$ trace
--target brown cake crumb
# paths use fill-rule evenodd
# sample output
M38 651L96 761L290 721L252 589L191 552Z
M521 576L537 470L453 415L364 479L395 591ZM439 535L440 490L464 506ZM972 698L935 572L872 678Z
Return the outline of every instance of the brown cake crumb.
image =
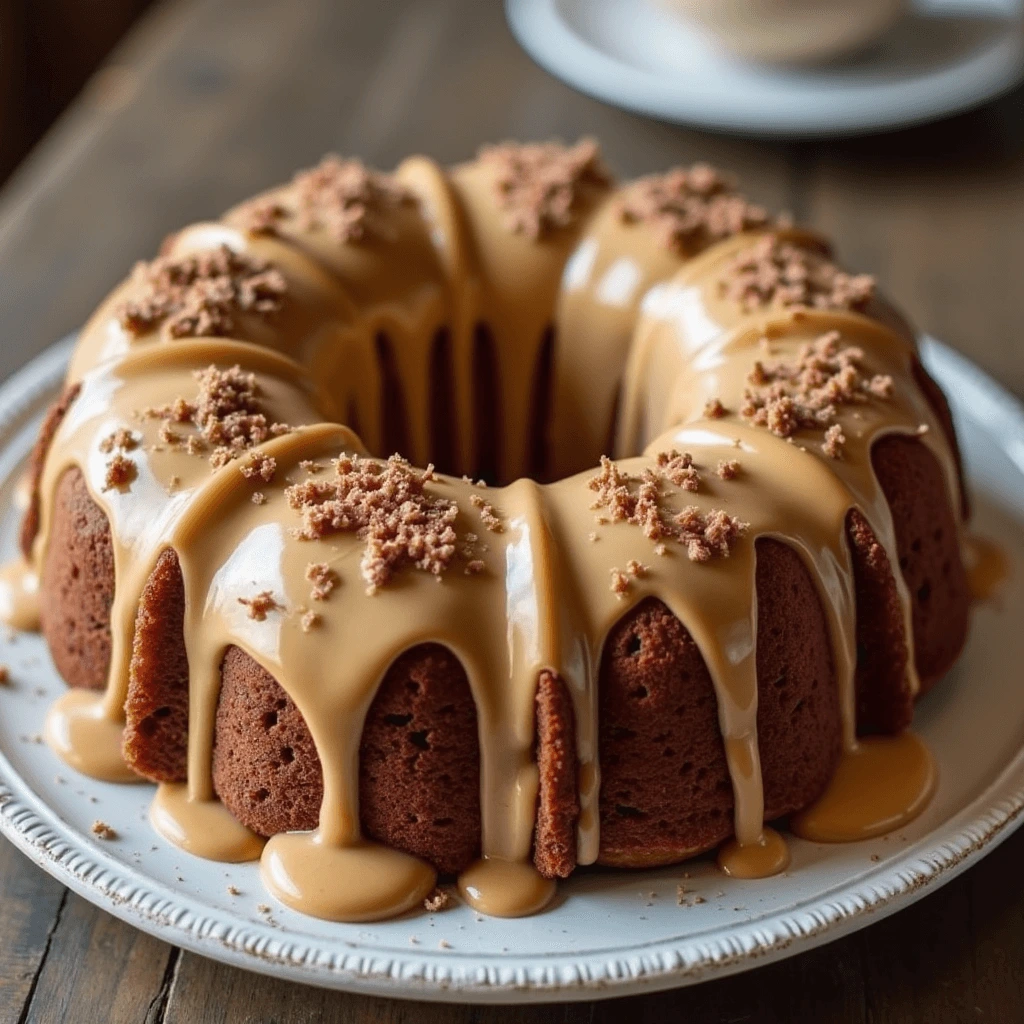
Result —
M664 484L669 481L659 466L671 464L673 453L663 453L666 458L657 460L659 467L658 471L646 470L639 476L627 474L607 457L602 457L600 472L589 481L590 489L598 493L592 508L609 510L612 521L624 521L639 527L649 539L657 541L672 540L686 547L688 556L692 561L705 562L714 557L728 557L732 546L749 526L721 510L715 509L705 513L691 505L674 515L661 507ZM617 582L613 579L613 590Z
M824 441L821 446L823 452L831 458L838 459L842 457L846 439L839 424L833 424L825 430Z
M630 559L627 563L627 573L634 578L643 578L649 570L647 566L635 559Z
M264 621L270 611L282 610L283 606L277 603L270 590L264 590L252 598L239 597L238 602L248 608L249 618L259 621Z
M630 581L628 576L621 570L614 567L611 571L611 579L610 588L613 593L620 598L624 597L630 587Z
M283 275L265 262L233 251L224 244L215 249L179 257L161 257L151 262L136 264L132 278L141 291L140 297L124 302L117 312L122 328L140 336L161 325L169 337L226 336L234 329L236 314L245 312L267 318L280 310L287 287Z
M329 154L314 168L300 172L292 179L296 207L292 212L278 200L253 200L243 211L246 229L256 234L276 234L284 221L294 218L299 231L322 229L343 244L387 235L382 222L391 210L416 203L415 195L391 175L369 169L360 161Z
M570 148L556 143L526 144L507 143L481 148L479 155L481 161L496 169L495 185L497 202L504 215L505 225L511 232L538 239L571 223L575 216L582 185L606 185L610 179L600 160L599 148L593 140L583 139Z
M704 514L695 506L689 506L675 518L679 528L678 540L686 546L689 559L696 562L705 562L715 557L728 557L732 545L748 526L719 508Z
M471 559L467 564L465 571L466 575L476 575L485 571L486 567L485 562L479 559Z
M288 487L286 494L290 507L300 513L303 523L296 535L305 540L319 539L335 532L356 532L366 544L360 568L370 594L388 582L395 572L407 564L438 576L448 568L457 550L456 520L459 508L454 500L432 495L424 486L432 478L432 469L420 472L396 454L385 463L355 455L343 455L336 461L333 479L308 481Z
M713 398L704 405L703 415L705 419L720 419L727 415L728 411L718 398Z
M251 499L252 503L258 506L261 506L267 503L267 496L262 492L257 491L252 494Z
M0 664L0 685L5 686L10 682L10 671L7 665Z
M767 235L734 257L719 284L720 294L739 304L747 312L771 306L861 310L873 299L876 281L869 275L850 275L840 270L823 255L782 240L773 235Z
M311 595L312 600L325 601L340 581L337 573L325 563L308 563L304 577L313 584Z
M429 912L434 913L442 911L452 905L454 902L450 893L442 888L435 888L423 901L424 908Z
M839 331L831 331L802 346L795 360L770 364L757 361L747 379L749 386L745 391L741 415L756 425L765 427L778 436L789 439L800 429L827 430L835 425L839 407L866 402L872 397L882 399L892 391L892 379L887 375L867 376L860 366L864 351L854 346L844 346ZM841 429L826 436L826 453L841 452Z
M658 453L656 460L664 475L670 481L684 490L694 493L699 490L700 476L693 464L692 456L688 453L681 453L673 451Z
M736 479L740 472L740 463L736 460L723 460L718 463L716 471L717 475L723 480L732 480Z
M193 373L198 385L198 393L192 401L180 396L166 406L149 408L142 411L142 416L163 419L160 431L161 440L172 446L182 446L189 455L199 455L214 446L209 458L212 468L218 469L247 450L290 431L288 424L270 422L261 404L262 393L254 373L244 372L238 364L228 369L221 369L214 365ZM268 482L273 476L273 458L254 453L248 466L241 470L248 477L259 476ZM174 424L194 426L200 432L183 438L174 428Z
M123 451L130 451L137 447L138 440L128 428L119 428L102 440L99 445L100 451L107 455L117 449Z
M236 886L232 885L227 885L226 890L230 896L237 896L241 894L240 890Z
M255 451L248 455L240 467L241 474L248 479L259 478L266 482L272 481L277 469L276 459L260 452Z
M321 471L322 465L314 460L305 459L299 461L299 467L309 473L317 473Z
M472 494L470 497L470 502L473 507L478 509L480 513L481 521L488 531L501 534L504 530L504 524L494 507L478 494Z
M137 477L137 468L134 462L118 452L111 459L106 465L106 472L104 480L104 490L123 487L131 483Z
M101 839L108 840L114 840L119 837L115 829L105 822L98 819L92 823L91 830L94 835Z
M619 202L619 212L622 220L629 223L646 223L652 226L665 246L685 256L714 242L752 228L761 227L769 221L763 208L751 204L737 192L732 180L706 164L696 164L689 169L679 167L662 174L640 178L624 189Z
M302 616L300 621L301 627L304 632L309 632L321 623L321 617L318 613L311 611L307 611Z

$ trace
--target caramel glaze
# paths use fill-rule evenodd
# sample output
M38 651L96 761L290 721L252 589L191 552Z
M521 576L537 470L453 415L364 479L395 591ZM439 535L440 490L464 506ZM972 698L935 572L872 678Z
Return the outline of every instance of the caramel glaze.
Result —
M997 599L1012 575L1012 566L1007 552L993 540L976 534L969 534L964 538L963 549L965 562L971 594L974 600L983 602Z
M508 231L495 205L493 171L483 160L446 172L426 158L412 158L396 174L420 201L387 211L386 230L347 243L295 217L270 236L245 231L243 207L216 223L187 227L167 244L171 257L222 245L273 264L288 284L283 307L270 318L240 312L229 339L166 340L157 330L134 337L120 322L117 310L139 285L132 279L117 289L86 326L68 375L81 389L53 439L40 481L41 515L30 564L44 565L55 488L65 470L76 465L111 524L115 547L113 650L107 689L96 708L108 725L81 745L67 729L57 751L86 773L101 774L114 756L131 666L134 614L143 587L162 550L176 550L184 579L190 710L187 790L158 796L153 818L171 840L208 855L188 833L210 819L212 746L223 653L235 644L271 673L296 703L311 731L323 766L324 796L317 833L273 837L263 853L263 877L280 900L309 913L348 921L387 916L410 908L433 885L433 871L411 857L365 843L359 832L357 755L364 716L386 669L401 652L426 641L448 646L465 666L480 718L483 858L462 877L462 891L479 910L508 915L537 911L552 894L529 860L539 777L534 758L534 692L541 671L557 672L573 694L580 773L579 864L598 858L597 672L605 638L616 621L647 596L661 599L692 634L712 674L735 799L735 843L723 860L737 874L766 874L785 866L784 842L765 830L757 734L755 541L770 536L792 545L811 571L829 622L848 753L857 749L853 691L855 604L845 525L848 510L858 507L897 566L892 518L871 466L871 445L887 433L917 434L944 467L952 508L960 509L955 459L939 422L913 380L914 344L898 317L878 302L864 313L771 309L747 315L720 295L721 268L754 234L733 237L697 253L665 249L648 225L619 219L614 190L585 184L571 223L538 240ZM473 423L480 324L490 333L497 362L498 474L516 482L483 492L504 526L491 533L470 498L479 487L439 474L427 489L459 502L458 531L480 537L483 572L467 574L458 560L441 579L409 570L369 597L359 576L362 542L350 533L299 541L284 487L308 478L300 463L366 450L382 453L380 344L387 344L403 390L409 457L422 464L430 457L431 366L439 336L449 341L458 444L456 471L475 469L480 454ZM623 396L617 444L622 471L641 474L667 449L690 452L704 476L699 492L666 496L669 508L721 509L750 524L727 557L692 563L679 546L662 553L635 525L596 522L587 471L545 486L523 478L537 358L554 327L549 461L556 475L594 463L611 438L616 394ZM763 336L778 359L830 329L863 349L866 371L893 376L893 399L841 408L837 417L848 440L843 459L825 457L819 432L784 440L734 414ZM255 372L269 416L294 428L259 448L278 462L272 482L247 480L236 461L213 472L207 460L160 444L157 421L138 412L195 394L192 373L212 363ZM134 480L108 488L101 441L122 426L135 432ZM311 603L306 566L325 561L342 581L307 632L300 624ZM611 592L609 574L635 558L647 568L621 595ZM270 591L276 605L260 620L241 601ZM701 412L708 398L720 398L731 415L705 421ZM724 458L741 463L736 480L719 480L713 469ZM291 185L268 194L283 210L295 205ZM807 233L789 232L789 241L816 250L824 243ZM897 575L908 639L911 621L906 589ZM365 444L351 430L329 423L357 418ZM257 852L242 836L231 848Z

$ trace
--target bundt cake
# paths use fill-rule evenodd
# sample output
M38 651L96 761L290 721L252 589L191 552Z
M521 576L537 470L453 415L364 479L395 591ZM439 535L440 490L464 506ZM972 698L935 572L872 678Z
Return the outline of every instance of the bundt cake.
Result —
M334 157L212 222L182 229L109 296L82 331L62 396L47 418L32 457L22 543L27 571L38 572L41 627L69 691L48 714L46 739L73 766L103 778L160 782L151 817L161 834L202 855L235 861L261 855L264 882L285 904L332 919L357 920L397 913L423 901L439 874L459 877L463 896L484 912L520 915L540 908L577 865L656 866L719 848L723 869L752 877L785 867L786 842L764 823L792 815L796 831L823 840L866 835L921 806L933 778L925 747L906 733L915 700L946 672L964 644L970 603L959 543L966 507L949 409L919 361L912 330L865 276L840 271L824 241L744 201L730 180L703 164L615 186L591 142L500 146L448 171L419 156L386 175ZM839 769L846 783L875 751L915 783L877 818L836 826L836 814L817 814Z

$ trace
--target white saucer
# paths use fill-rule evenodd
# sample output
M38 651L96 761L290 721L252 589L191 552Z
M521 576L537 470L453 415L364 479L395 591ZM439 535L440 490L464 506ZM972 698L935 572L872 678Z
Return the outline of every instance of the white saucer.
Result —
M869 52L856 59L816 69L782 69L747 64L716 51L699 34L657 0L505 0L509 25L523 47L545 69L582 91L616 105L668 120L707 128L761 136L836 136L887 130L933 120L976 106L1011 88L1024 77L1024 43L1020 0L915 0L912 14Z
M106 784L75 775L38 740L47 706L64 689L39 635L0 635L0 662L10 668L10 683L0 687L0 831L25 854L77 893L130 924L199 954L266 974L328 987L396 997L467 1002L530 1002L601 998L679 986L755 967L829 941L894 912L950 880L986 853L1024 820L1024 689L1019 683L1024 658L1024 579L1018 571L999 604L977 609L968 648L953 675L923 701L914 720L940 765L940 786L924 815L896 834L855 844L826 847L791 838L792 867L782 876L758 882L725 878L708 859L654 872L584 871L562 885L554 906L535 917L512 920L479 917L464 903L437 914L418 913L378 924L341 925L304 917L271 901L260 884L257 864L227 865L196 859L158 838L146 820L153 786ZM933 342L924 357L952 399L974 490L976 528L1003 543L1019 569L1024 564L1024 410L971 363ZM69 351L68 342L46 352L0 388L0 557L13 555L19 515L12 505L14 486L45 405L59 387ZM113 827L117 837L101 840L90 831L95 820Z

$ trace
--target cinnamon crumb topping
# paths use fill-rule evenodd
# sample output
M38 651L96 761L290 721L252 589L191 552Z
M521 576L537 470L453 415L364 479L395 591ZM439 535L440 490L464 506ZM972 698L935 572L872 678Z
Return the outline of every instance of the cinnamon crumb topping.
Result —
M769 220L764 208L751 204L736 191L734 182L707 164L696 164L689 169L679 167L662 174L648 176L637 180L623 190L619 202L620 217L625 222L651 224L665 246L683 255L740 232L765 225Z
M699 490L700 478L699 474L693 463L692 456L688 453L681 453L673 451L657 453L656 461L664 476L675 485L686 491L695 493Z
M611 578L610 589L617 597L622 598L628 592L630 585L630 581L626 574L619 569L613 568L611 571Z
M237 598L238 602L248 608L249 618L259 621L264 621L269 613L273 611L282 610L283 606L276 601L269 590L264 590L252 598Z
M740 463L736 460L723 460L718 463L716 471L717 475L723 480L734 480L739 475L740 469Z
M144 416L162 419L160 438L166 445L183 447L189 455L198 455L213 447L209 462L214 469L220 468L247 450L290 431L288 424L270 422L260 402L262 394L254 373L244 372L238 364L228 369L221 369L212 365L193 374L199 386L197 396L190 401L180 396L167 406L143 409ZM268 482L273 478L272 458L254 452L242 472L248 477L258 476ZM174 428L176 424L195 426L200 433L184 436Z
M839 424L833 424L825 430L824 440L821 446L822 451L831 458L838 459L842 457L846 439Z
M258 451L253 451L245 459L239 468L242 475L248 479L258 478L268 483L273 480L277 467L276 459Z
M108 454L117 449L124 451L130 451L137 447L139 441L128 428L119 428L100 442L99 447L101 452Z
M443 910L452 905L453 900L449 892L440 888L436 888L423 900L423 906L428 912L435 913Z
M749 526L718 508L704 513L694 506L688 506L677 514L663 508L661 503L666 482L671 482L660 467L669 465L678 453L664 453L664 463L659 457L657 470L646 470L638 476L626 473L607 457L602 457L600 471L589 482L589 487L598 495L591 508L608 510L612 521L623 521L639 527L649 539L660 542L659 547L668 539L686 546L688 556L692 561L705 562L714 557L728 557L732 546Z
M772 235L766 235L736 255L729 264L719 285L720 294L739 304L747 312L770 306L792 307L797 306L828 309L863 310L875 293L875 279L869 275L850 275L840 270L823 255L782 240Z
M357 242L386 233L381 223L392 210L415 203L415 196L391 175L369 169L360 161L331 154L324 157L318 166L298 173L293 180L295 207L293 212L276 200L254 200L243 212L246 229L256 234L276 234L283 222L294 216L299 231L322 229L341 243Z
M729 414L728 411L718 398L713 398L704 405L703 415L705 419L719 419Z
M321 617L318 613L311 611L307 611L302 616L300 621L301 627L304 632L309 632L321 623Z
M300 513L303 525L296 535L302 540L320 539L334 532L355 532L366 542L360 569L371 594L390 580L396 571L408 565L439 576L448 568L457 551L455 524L459 509L455 501L430 494L424 486L433 472L418 472L397 454L384 463L354 455L342 455L336 462L333 479L308 481L288 487L286 494L290 507Z
M104 481L104 490L108 490L127 486L137 477L137 468L134 462L118 452L110 460L106 465L106 471Z
M778 436L791 440L794 434L802 428L826 431L825 452L834 458L840 457L845 439L836 422L839 407L868 402L871 397L883 399L892 394L892 379L887 375L868 376L861 368L862 350L854 346L844 346L839 331L831 331L800 348L795 361L769 364L757 361L748 376L741 415L756 425L765 427Z
M748 526L719 508L703 514L696 506L689 506L678 515L675 521L678 527L678 540L686 546L689 560L699 562L706 562L715 557L728 557L732 545Z
M507 143L481 148L479 155L481 162L492 165L496 171L496 201L504 214L505 225L511 232L538 239L571 223L575 216L582 185L606 185L610 179L600 160L599 148L593 140L583 139L570 148L556 143L524 144Z
M142 293L119 307L118 316L123 329L139 336L161 325L169 337L226 336L234 329L236 316L242 312L268 318L280 310L287 288L283 275L266 262L233 251L224 244L215 249L179 257L160 257L150 262L136 264L132 277Z
M97 819L92 823L91 832L100 839L109 840L114 840L119 837L115 829L104 821Z
M340 582L338 574L325 563L308 563L304 577L312 583L311 598L315 600L325 601Z
M504 524L494 507L480 495L475 493L470 496L470 502L473 507L479 510L481 521L486 529L494 533L502 533L504 529Z

